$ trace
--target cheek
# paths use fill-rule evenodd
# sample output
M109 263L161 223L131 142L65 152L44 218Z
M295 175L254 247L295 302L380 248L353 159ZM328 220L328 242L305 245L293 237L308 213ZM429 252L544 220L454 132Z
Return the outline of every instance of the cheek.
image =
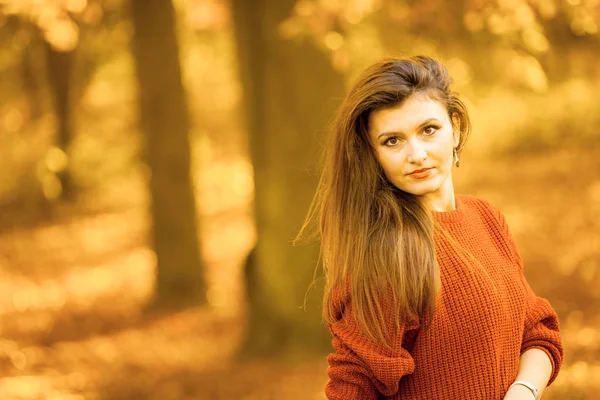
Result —
M436 152L437 154L438 160L445 168L453 163L454 157L453 148L454 150L453 142L450 140L446 141L438 147Z
M380 165L385 173L389 176L397 174L401 169L401 165L402 165L400 157L396 155L392 155L386 154L378 159Z

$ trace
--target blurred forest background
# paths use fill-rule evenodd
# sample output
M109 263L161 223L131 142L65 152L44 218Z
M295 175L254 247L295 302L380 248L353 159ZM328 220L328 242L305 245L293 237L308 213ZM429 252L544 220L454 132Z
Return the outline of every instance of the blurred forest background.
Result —
M561 318L566 357L558 380L548 389L545 399L596 399L600 386L600 19L600 0L0 0L0 318L0 400L271 399L323 399L330 335L320 321L319 286L307 293L319 252L316 243L291 246L315 188L324 130L350 81L366 66L384 56L429 54L445 61L472 115L474 131L455 174L457 192L486 197L504 212L524 258L526 274L536 293L549 299Z

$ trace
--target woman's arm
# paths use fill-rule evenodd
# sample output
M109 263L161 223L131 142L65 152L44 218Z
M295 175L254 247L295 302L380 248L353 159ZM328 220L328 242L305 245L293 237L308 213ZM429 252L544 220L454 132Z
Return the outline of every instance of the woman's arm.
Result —
M524 381L531 384L537 388L540 398L547 385L553 370L552 362L546 352L538 348L530 348L521 354L519 366L516 381ZM504 400L531 400L535 398L531 390L522 385L514 385L505 395Z
M401 326L399 330L394 329L391 308L384 307L384 313L386 324L385 328L392 336L392 348L388 348L365 337L358 325L353 313L353 304L349 295L341 291L337 291L340 301L335 303L340 305L339 320L328 325L333 336L332 343L335 353L328 354L328 374L330 378L325 387L326 397L331 400L376 400L382 396L393 397L399 391L399 382L403 376L413 373L415 366L414 361L408 350L403 347L404 338L408 331L417 331L419 327L419 322L406 323Z
M345 324L329 324L333 337L332 344L336 352L328 355L328 370L329 380L326 385L325 390L326 397L331 400L374 400L380 398L380 394L390 397L396 394L399 389L399 382L403 376L413 373L415 366L413 358L408 351L401 346L403 336L407 330L406 325L398 334L392 350L387 350L367 340L359 331L356 325L352 322ZM350 316L347 320L353 320Z
M563 360L563 348L560 333L558 316L550 304L546 299L536 296L523 274L523 262L505 219L499 211L491 206L501 230L506 237L509 251L518 269L519 278L526 292L526 309L519 367L516 380L528 381L529 374L534 381L529 382L538 388L539 394L556 379ZM519 385L510 389L510 396L514 392L529 392L529 398L533 398L530 391L524 386ZM513 399L513 397L506 397L506 399ZM515 397L526 399L528 397Z

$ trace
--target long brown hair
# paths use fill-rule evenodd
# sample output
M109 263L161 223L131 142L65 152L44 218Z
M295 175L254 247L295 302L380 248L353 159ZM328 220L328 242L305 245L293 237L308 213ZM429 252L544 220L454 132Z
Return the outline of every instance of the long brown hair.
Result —
M368 129L369 114L375 110L396 106L415 94L425 94L445 106L459 140L456 151L461 152L470 131L470 122L465 106L450 89L451 81L447 69L439 62L424 55L403 59L386 59L367 68L355 81L339 108L329 133L324 166L316 195L300 235L305 231L311 222L317 222L325 275L325 290L323 304L323 317L329 324L338 321L343 310L340 291L350 296L354 318L360 330L375 343L390 347L393 333L383 327L391 325L397 329L409 321L421 321L426 327L433 314L439 285L439 273L435 255L434 231L435 223L430 210L419 197L402 191L389 182L379 164L369 138ZM384 313L386 318L392 315L393 321L385 320Z

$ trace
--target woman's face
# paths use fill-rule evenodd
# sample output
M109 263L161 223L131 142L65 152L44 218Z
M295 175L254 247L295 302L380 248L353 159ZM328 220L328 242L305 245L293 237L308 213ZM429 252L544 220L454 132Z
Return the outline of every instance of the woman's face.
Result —
M459 137L453 134L453 127L445 107L440 103L422 94L417 94L410 97L398 106L372 111L368 123L370 140L376 152L378 160L390 182L403 192L426 197L435 208L444 208L449 204L454 204L454 193L451 172L454 159L453 150L457 145Z

